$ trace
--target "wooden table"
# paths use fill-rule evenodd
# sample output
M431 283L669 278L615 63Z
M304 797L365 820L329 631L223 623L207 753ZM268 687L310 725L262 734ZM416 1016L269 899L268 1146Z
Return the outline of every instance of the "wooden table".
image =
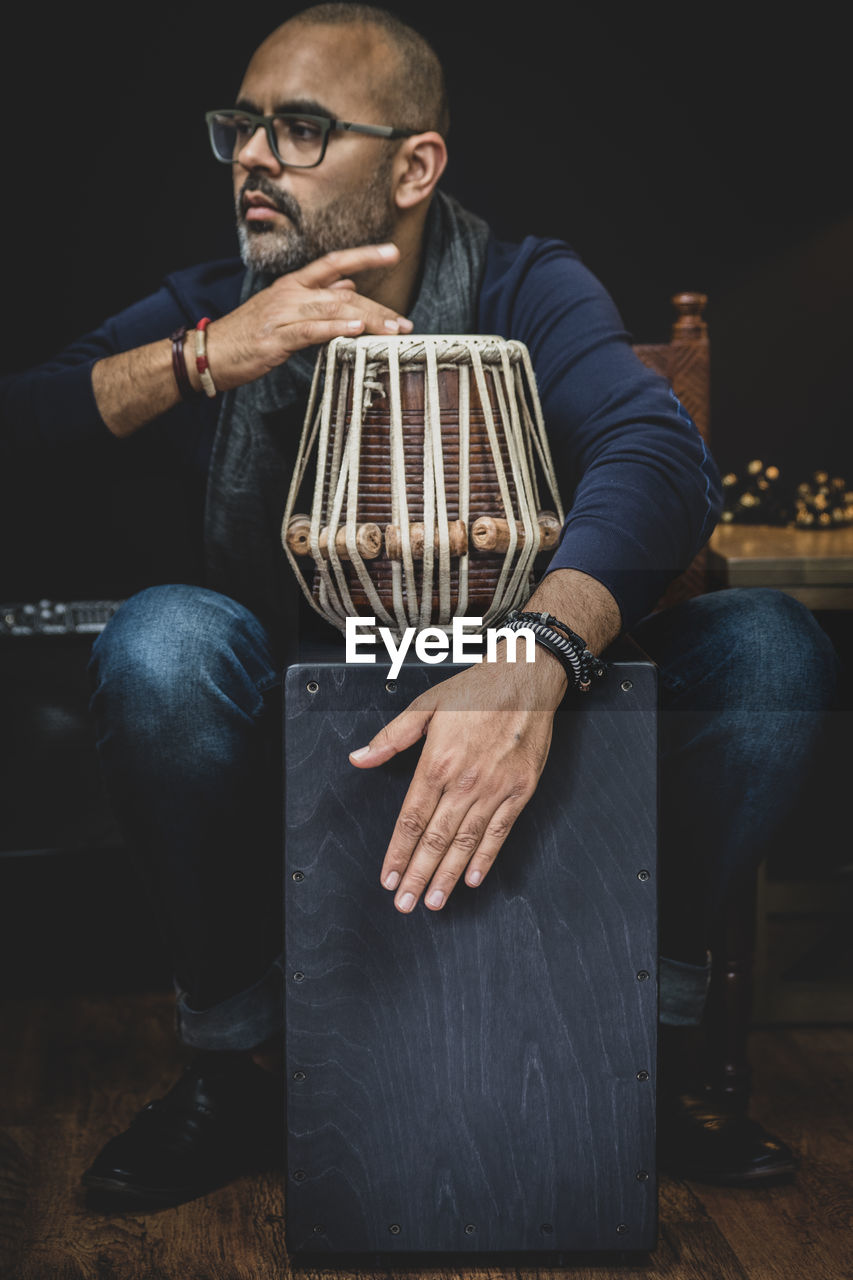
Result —
M758 525L720 524L712 535L708 549L708 568L717 585L730 587L755 586L775 587L793 596L814 610L853 609L853 526L824 529L806 529Z

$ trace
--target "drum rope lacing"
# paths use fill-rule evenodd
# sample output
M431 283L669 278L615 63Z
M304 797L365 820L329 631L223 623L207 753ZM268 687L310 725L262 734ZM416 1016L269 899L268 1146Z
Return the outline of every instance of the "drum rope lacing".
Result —
M528 349L521 343L490 337L455 335L392 337L335 338L318 357L282 524L282 544L308 602L341 631L348 617L358 616L333 532L343 527L348 559L379 622L399 637L408 625L451 631L453 614L465 617L468 601L468 550L458 557L458 588L455 606L451 603L451 562L439 393L439 369L458 368L459 519L470 532L470 477L469 454L472 373L483 416L509 538L493 599L482 621L483 629L525 600L540 535L536 515L541 506L536 473L537 459L561 524L564 518ZM361 443L364 414L376 394L386 394L380 377L388 370L391 520L400 532L400 558L392 559L392 614L381 599L356 542ZM420 601L418 595L408 507L400 372L415 363L425 368L423 458L423 551ZM310 551L319 577L319 601L315 600L289 547L285 534L316 445L317 458L309 536ZM321 528L329 529L327 556L322 555L319 542ZM514 512L507 470L519 501L520 511ZM437 571L438 618L431 618ZM498 406L498 423L493 409L489 380ZM508 470L501 454L501 434L506 446ZM347 422L351 386L352 412Z

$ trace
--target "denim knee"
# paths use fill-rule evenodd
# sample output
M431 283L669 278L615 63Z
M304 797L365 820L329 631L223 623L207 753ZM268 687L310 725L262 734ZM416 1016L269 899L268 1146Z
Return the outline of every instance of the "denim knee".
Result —
M738 588L709 593L690 601L691 628L696 630L695 644L686 644L669 672L662 672L663 683L676 697L683 688L706 686L697 706L769 712L823 712L833 708L840 684L840 663L830 640L805 605L775 588ZM678 621L673 610L673 629Z
M740 672L756 685L770 686L768 693L776 707L821 710L831 706L838 689L839 662L831 642L806 606L786 593L772 588L755 588L730 591L735 608L732 616L735 628L732 638Z
M258 716L264 706L264 693L278 681L266 632L250 611L227 596L198 586L170 584L143 589L123 603L94 642L88 667L91 690L90 709L97 722L109 709L138 734L155 723L161 733L172 717L181 717L200 700L213 705L224 699L238 704L246 717Z

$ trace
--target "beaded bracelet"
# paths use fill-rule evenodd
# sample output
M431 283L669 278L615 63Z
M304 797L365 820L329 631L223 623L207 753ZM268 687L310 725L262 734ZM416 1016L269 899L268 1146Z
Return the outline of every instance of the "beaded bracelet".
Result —
M593 679L605 676L607 666L603 661L591 653L583 639L567 625L548 613L516 610L509 612L503 625L514 631L526 627L532 631L536 640L559 658L579 691L588 692Z

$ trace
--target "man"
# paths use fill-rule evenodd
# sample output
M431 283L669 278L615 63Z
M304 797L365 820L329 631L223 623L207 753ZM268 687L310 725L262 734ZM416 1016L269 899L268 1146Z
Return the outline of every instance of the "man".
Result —
M271 34L250 61L235 106L209 115L213 151L232 168L242 261L191 268L46 366L7 382L5 413L12 431L50 443L86 440L114 453L140 432L153 433L166 461L186 477L188 510L204 513L204 564L193 581L158 582L125 602L92 648L92 707L104 777L117 816L151 890L175 966L178 1035L196 1051L180 1080L98 1155L84 1177L86 1187L131 1199L177 1203L275 1155L281 1122L280 800L275 696L293 641L296 594L288 589L276 532L316 347L341 334L469 331L519 338L531 349L561 487L573 497L559 548L528 604L573 628L596 655L629 628L660 665L666 711L662 753L662 1164L677 1172L738 1184L791 1174L793 1153L745 1116L709 1107L693 1094L689 1042L705 1001L707 938L726 895L757 861L792 802L835 686L834 656L807 611L777 592L721 592L654 614L662 590L705 542L719 513L720 480L695 428L664 382L638 363L610 299L568 247L552 240L500 245L485 225L440 192L448 117L440 65L425 41L391 15L359 5L322 5L297 15ZM570 682L556 656L538 649L535 664L474 666L420 697L350 759L355 768L374 768L426 735L425 748L378 874L398 911L441 910L460 883L482 885L517 815L530 800L548 754L553 716Z

